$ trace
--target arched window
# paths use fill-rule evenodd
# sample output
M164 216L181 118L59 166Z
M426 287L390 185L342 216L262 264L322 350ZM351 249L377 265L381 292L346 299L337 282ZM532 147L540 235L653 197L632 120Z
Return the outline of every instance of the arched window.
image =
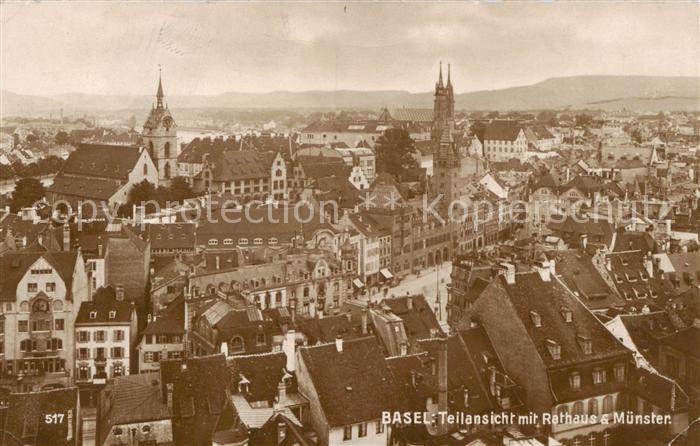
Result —
M578 401L574 403L573 408L573 415L583 415L583 409L584 411L583 403L580 401Z
M20 303L20 312L29 312L29 303L26 301L24 301Z
M170 164L166 163L164 169L164 178L170 178L171 174L171 171Z
M589 400L588 407L588 415L598 415L598 402L596 398L592 398Z
M53 303L53 310L56 311L62 311L63 309L63 304L61 300L55 300Z
M609 414L613 412L613 397L610 395L608 395L604 397L603 402L603 413L605 414Z
M248 245L248 239L246 238L241 238L240 240L239 238L238 244L241 245Z
M44 313L48 311L49 307L48 302L44 299L38 299L33 303L32 308L32 312L40 312Z
M229 352L239 352L244 350L244 343L243 338L239 336L235 336L230 340L229 345Z
M143 167L143 174L144 176L148 175L148 164L144 162Z
M154 145L152 141L149 141L149 154L152 159L153 159L154 155Z
M170 142L166 142L164 146L164 156L165 158L169 158L170 156Z

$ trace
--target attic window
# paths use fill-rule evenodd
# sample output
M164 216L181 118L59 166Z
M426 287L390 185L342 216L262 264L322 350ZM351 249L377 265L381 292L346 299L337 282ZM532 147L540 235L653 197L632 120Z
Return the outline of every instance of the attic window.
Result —
M571 310L565 307L561 309L561 313L564 320L568 323L572 322L573 317L572 312Z
M576 390L580 389L581 385L581 381L579 372L572 372L569 377L569 380L570 386L572 390Z
M116 316L116 311L112 310L109 313L109 317L110 319L114 319Z
M90 319L96 319L97 315L97 312L95 311L91 311L89 315Z
M629 274L630 273L625 273L626 278L629 282L633 283L637 281L637 279L636 275L633 274L635 273Z
M538 313L534 311L530 311L530 315L532 322L535 327L541 327L541 317Z
M646 292L642 291L639 291L639 290L635 288L634 291L636 297L641 299L645 299L647 297Z
M621 262L623 266L628 266L629 264L628 260L624 258L621 258Z
M617 274L613 275L615 276L615 281L618 283L622 283L623 281L621 277Z
M631 300L631 296L629 292L625 290L622 291L623 297L627 300Z
M655 293L657 292L653 289L650 289L649 293L652 298L656 298L658 297L658 293Z
M588 337L584 335L577 335L577 341L579 345L579 346L584 353L584 354L588 355L592 354L592 340Z
M641 271L640 274L640 276L641 280L646 281L648 281L648 276L645 271Z
M552 359L557 360L561 359L561 348L560 344L553 340L549 339L546 340L546 345L549 352L552 358Z

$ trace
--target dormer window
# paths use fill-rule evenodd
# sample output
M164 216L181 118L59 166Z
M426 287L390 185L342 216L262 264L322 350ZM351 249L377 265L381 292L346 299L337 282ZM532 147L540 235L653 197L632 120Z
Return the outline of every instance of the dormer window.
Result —
M622 292L623 296L626 300L630 300L632 299L631 295L628 291L624 290Z
M96 319L97 315L97 312L95 311L91 311L89 314L90 319Z
M623 258L621 258L621 262L623 266L627 266L629 265L629 261L627 259Z
M546 345L549 352L552 358L552 359L557 360L561 359L561 348L559 343L553 340L549 339L546 340Z
M646 281L648 281L648 276L645 271L641 271L640 274L640 276L641 280Z
M615 278L615 280L618 284L623 282L622 278L618 274L614 274Z
M634 273L630 274L629 273L625 273L625 274L627 281L633 283L637 281L637 277L636 276Z
M239 382L238 387L239 393L247 393L249 388L250 382L245 376L241 375L241 379Z
M540 314L534 311L530 311L530 315L532 322L535 327L541 327L541 318Z
M646 292L643 291L639 291L639 290L635 288L634 291L636 297L640 299L644 299L647 297Z
M116 318L116 312L115 310L111 310L109 313L109 318L112 319Z
M572 311L569 309L564 307L564 308L561 309L561 313L563 318L565 322L570 323L571 323L573 318Z
M592 354L592 341L588 336L582 335L577 335L577 341L581 349L584 353L584 354L588 355Z
M657 292L653 289L650 289L649 293L652 298L656 298L658 297L658 293L655 293Z

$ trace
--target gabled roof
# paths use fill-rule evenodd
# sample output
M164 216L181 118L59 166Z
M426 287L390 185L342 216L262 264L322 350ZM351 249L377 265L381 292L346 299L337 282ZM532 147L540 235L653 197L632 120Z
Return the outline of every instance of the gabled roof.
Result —
M564 282L573 292L577 293L581 301L590 309L594 310L608 308L616 306L622 307L626 304L607 284L598 271L594 267L592 257L585 253L574 250L556 252L556 272L560 275Z
M313 345L317 343L333 342L338 335L342 335L345 340L353 338L355 334L352 328L351 323L345 315L340 314L338 315L331 315L318 318L302 318L296 319L296 328L307 337L308 345Z
M111 199L119 190L123 186L118 181L110 179L70 176L60 173L54 179L53 183L47 188L48 192L62 195L80 197L86 199L93 199L102 201Z
M285 375L286 355L282 352L260 354L232 356L226 359L232 377L231 382L231 389L232 393L239 393L238 388L239 383L244 379L248 382L247 391L243 395L250 403L255 402L264 401L271 404L278 395L278 385L282 380Z
M379 419L383 411L394 409L399 391L374 336L343 341L343 352L338 352L334 343L310 347L300 347L298 351L318 396L322 412L330 427L337 427Z
M158 373L143 373L118 377L114 379L111 390L107 394L111 401L111 409L105 418L109 420L111 426L168 419L173 415L167 405L162 399L160 378Z
M518 121L506 120L494 120L485 128L483 140L499 140L512 141L516 140L518 136L524 127Z
M246 150L242 151L225 151L219 157L215 158L210 161L212 174L214 181L226 181L261 178L268 178L270 174L270 169L261 153L254 150Z
M141 155L141 149L134 146L95 144L81 143L75 151L70 154L61 171L62 175L73 176L80 176L115 179L124 182L128 181L128 175L134 167Z
M173 249L193 249L196 243L195 234L196 224L192 223L173 223L169 224L148 224L147 230L152 250Z
M697 349L700 344L700 328L694 326L683 330L678 331L675 333L661 339L661 342L666 345L670 346L677 350L695 358L700 358L700 351Z
M409 339L423 339L431 336L434 329L438 334L442 332L440 325L424 295L420 294L419 295L396 297L382 300L382 304L388 306L391 312L402 319ZM412 303L412 308L408 309L408 298Z
M60 251L62 252L19 252L7 253L0 257L0 301L14 302L16 298L16 289L19 282L28 270L38 259L43 258L54 268L65 283L69 299L72 287L73 275L76 267L78 252L74 251L70 252Z
M178 163L203 163L205 154L213 159L221 155L224 151L233 150L239 150L242 144L234 138L226 138L228 139L218 138L213 139L211 138L195 138L186 146L178 156Z

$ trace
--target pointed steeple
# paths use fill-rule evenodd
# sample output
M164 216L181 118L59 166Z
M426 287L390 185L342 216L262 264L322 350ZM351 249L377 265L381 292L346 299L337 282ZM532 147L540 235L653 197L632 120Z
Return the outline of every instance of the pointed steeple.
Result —
M157 98L157 108L163 108L163 103L164 95L163 91L161 73L161 69L159 65L159 81L156 98Z
M439 77L438 86L439 88L443 88L444 86L443 82L442 67L442 63L440 60L439 71Z
M452 89L450 68L451 68L450 64L448 64L447 84L447 88L451 90Z

